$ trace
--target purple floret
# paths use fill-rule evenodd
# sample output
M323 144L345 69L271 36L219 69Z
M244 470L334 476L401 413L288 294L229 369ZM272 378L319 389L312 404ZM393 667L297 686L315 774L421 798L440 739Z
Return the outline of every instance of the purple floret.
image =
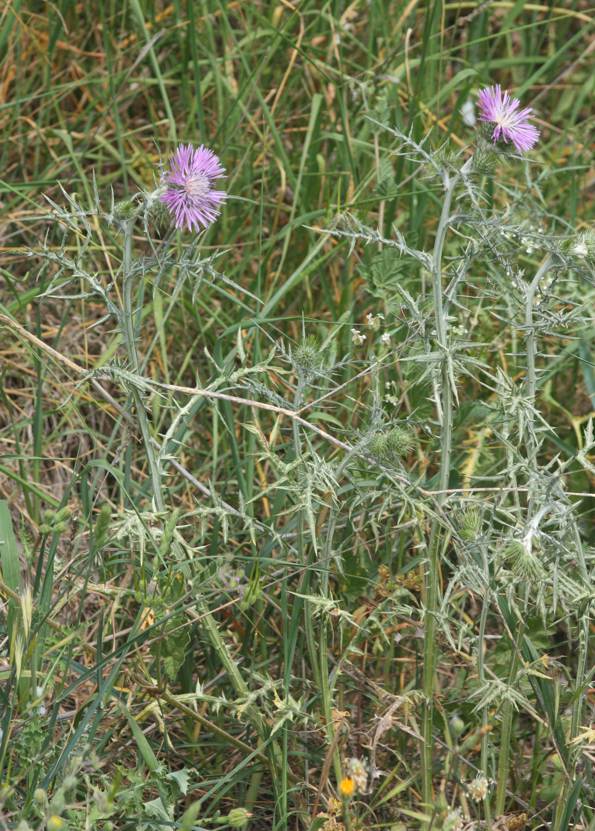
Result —
M508 91L502 92L500 85L481 90L478 101L481 114L479 119L496 125L492 134L492 139L494 143L501 139L507 142L512 142L519 152L526 152L534 146L540 136L537 128L528 121L533 111L530 107L519 110L520 100L511 97Z
M196 149L190 145L180 145L170 159L169 170L163 177L168 189L160 196L160 200L165 204L173 217L177 228L199 231L201 227L205 229L216 220L220 212L220 207L228 195L223 191L213 189L214 180L223 176L225 171L217 155L202 145Z

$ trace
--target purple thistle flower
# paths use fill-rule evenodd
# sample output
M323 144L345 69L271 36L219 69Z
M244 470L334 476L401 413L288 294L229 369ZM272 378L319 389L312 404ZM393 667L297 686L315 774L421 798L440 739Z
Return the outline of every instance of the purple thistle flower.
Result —
M528 120L533 111L530 107L519 110L520 102L517 98L511 98L508 91L502 92L500 85L496 85L482 90L479 95L480 120L496 125L492 134L492 139L495 144L500 138L507 142L512 142L519 152L524 152L530 150L538 140L539 132Z
M226 192L213 189L213 180L223 176L225 171L217 155L202 145L196 149L191 144L179 146L169 161L169 170L163 175L167 189L160 197L160 201L164 203L173 217L177 228L199 231L201 227L206 228L215 221L220 211L220 206L227 197Z

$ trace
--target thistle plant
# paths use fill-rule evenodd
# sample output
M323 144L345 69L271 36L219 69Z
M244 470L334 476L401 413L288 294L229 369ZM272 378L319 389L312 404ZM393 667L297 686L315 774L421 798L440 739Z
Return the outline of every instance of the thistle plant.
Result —
M115 332L112 344L86 367L6 315L1 320L50 362L76 378L61 406L89 395L101 412L104 458L83 462L62 502L36 512L38 568L26 587L12 569L7 624L12 695L2 726L0 761L17 753L31 756L26 785L0 795L30 826L118 822L139 814L139 827L354 829L365 827L502 829L510 816L534 809L557 831L593 820L587 801L589 625L593 607L593 553L587 544L584 492L573 487L593 476L593 425L587 418L569 414L576 450L544 415L553 365L564 349L580 355L588 332L594 258L591 236L551 217L539 199L541 179L532 157L540 138L530 110L498 85L478 93L479 119L471 145L457 148L394 126L379 92L366 88L361 147L373 148L375 169L360 187L378 189L362 205L307 228L330 297L336 256L349 279L338 313L308 317L298 309L277 318L275 308L301 274L297 270L281 285L289 234L268 296L226 276L234 253L206 247L208 229L236 208L219 184L226 173L217 154L203 146L179 145L151 188L118 202L96 189L87 208L68 192L50 202L62 239L35 252L50 276L40 302L92 304L98 327ZM426 197L426 221L415 229L387 206L397 165ZM75 747L91 758L86 736L94 733L104 754L118 740L123 754L106 767L81 761L69 778L68 758ZM92 703L72 716L67 708L83 684L94 685ZM545 770L558 799L545 798L534 783L515 794L518 778L536 783ZM227 313L204 320L202 294ZM87 614L93 615L93 637L78 645ZM82 586L100 601L78 601ZM179 313L175 336L168 324Z
M569 239L539 236L540 262L529 279L514 267L515 253L506 242L514 237L526 240L528 254L534 253L528 239L507 214L497 219L487 212L482 187L486 173L509 142L522 154L532 150L540 133L530 122L531 108L520 109L520 102L498 86L485 89L479 94L480 120L494 126L488 138L494 150L480 137L476 148L469 148L457 156L430 152L427 144L373 119L374 127L388 131L401 146L394 151L418 167L419 173L437 180L441 187L441 209L431 251L416 250L396 228L393 239L351 217L342 217L331 233L367 247L375 244L384 247L384 255L406 260L411 268L430 273L432 292L432 319L421 322L418 304L399 286L409 305L411 340L405 338L397 360L420 361L422 369L415 383L431 382L437 423L439 463L431 501L426 503L432 517L427 529L423 627L424 636L423 681L424 702L421 745L423 800L429 814L434 803L435 757L435 700L437 693L438 641L440 629L454 645L442 610L447 606L451 590L465 583L482 599L476 654L478 688L489 688L484 647L489 612L501 615L511 640L512 654L506 681L501 682L502 731L497 776L490 761L493 753L488 736L489 706L485 698L477 708L482 714L481 757L482 782L498 781L494 807L487 787L476 788L484 805L487 827L491 827L494 808L497 816L503 813L506 801L511 737L520 667L534 651L527 649L526 606L538 607L545 621L550 597L546 598L548 559L538 542L545 516L552 518L551 533L556 536L560 516L553 493L553 470L543 467L540 460L544 424L540 424L537 406L539 333L549 331L547 301L555 301L553 287L569 273L592 282L593 268L579 261L586 248L574 245L574 257L568 255L572 245ZM465 508L454 527L445 508L460 489L452 487L453 426L460 401L461 379L475 376L480 384L496 389L499 383L486 364L473 356L473 346L453 323L457 314L466 313L472 297L467 290L477 260L487 261L489 281L501 289L510 282L512 324L522 335L525 346L526 368L515 406L519 420L514 423L514 408L486 430L500 437L507 449L507 487L500 478L494 492L501 494L494 506L510 524L525 524L518 538L508 539L502 559L494 560L490 538L497 537L498 524L492 523L488 536L481 529L481 516L477 507ZM461 535L461 562L441 599L440 585L452 533ZM579 527L568 513L568 503L560 490L567 519L574 528L572 548L578 565L577 577L587 591L588 573ZM552 710L547 710L547 688L532 680L566 763L571 788L571 764ZM386 460L390 438L376 435L369 444L379 462ZM580 304L555 322L562 327L585 316L586 306ZM580 668L576 684L584 690L585 676ZM526 492L526 508L520 504L519 488ZM448 238L456 233L458 252ZM561 811L556 814L555 827L561 822ZM584 659L582 651L577 664L582 668Z

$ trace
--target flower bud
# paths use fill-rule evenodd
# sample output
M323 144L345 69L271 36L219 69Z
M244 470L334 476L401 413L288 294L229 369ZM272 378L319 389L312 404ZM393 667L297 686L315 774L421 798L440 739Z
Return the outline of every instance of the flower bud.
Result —
M321 367L323 363L323 359L318 341L313 337L308 337L292 351L292 360L297 372L308 377L317 372Z
M404 427L396 426L387 432L377 433L372 439L369 446L371 453L377 458L380 463L387 464L395 464L404 456L408 454L414 445L414 440L410 431Z
M504 558L508 563L514 575L529 582L538 580L542 574L542 569L540 561L531 550L529 550L521 540L511 540L504 551Z
M227 817L228 824L233 828L243 828L248 822L252 814L243 807L239 807L231 810Z
M478 508L474 506L466 509L460 514L458 524L459 533L462 539L469 542L475 540L479 535L481 528L481 514Z
M127 199L117 202L114 206L113 215L114 219L121 221L125 221L133 218L138 213L138 206L133 199Z
M55 518L57 522L62 522L71 516L72 512L70 506L66 505L57 512Z
M449 725L454 738L461 736L465 729L465 723L461 717L457 713L450 720Z
M150 199L148 212L152 225L159 234L162 235L168 231L172 226L172 220L171 215L165 204L158 199Z

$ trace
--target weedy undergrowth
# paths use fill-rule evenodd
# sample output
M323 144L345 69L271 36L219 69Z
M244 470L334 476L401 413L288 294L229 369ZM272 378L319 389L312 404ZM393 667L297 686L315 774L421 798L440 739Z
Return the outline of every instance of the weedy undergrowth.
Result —
M593 604L593 553L586 534L586 494L569 485L592 478L593 425L587 416L574 420L579 451L569 453L539 409L558 350L586 341L593 293L594 240L551 217L539 199L540 172L510 148L530 151L536 137L521 114L492 99L485 119L498 127L478 132L474 146L457 151L404 133L371 109L366 118L383 153L383 177L404 159L431 197L436 219L430 239L409 237L396 219L387 229L354 212L345 212L315 230L328 240L346 241L371 309L361 320L301 321L301 339L292 342L267 324L260 299L225 276L226 250L206 253L197 227L212 223L224 196L214 198L203 149L179 148L166 184L108 207L97 189L88 208L68 192L52 204L55 225L35 261L51 274L42 304L92 303L97 325L117 331L116 348L87 367L3 317L54 371L70 377L61 407L88 400L87 423L102 437L102 454L80 452L72 480L49 506L42 491L31 496L37 534L20 539L26 568L17 568L17 544L8 511L2 512L2 589L7 599L5 681L0 760L5 776L26 758L26 770L2 791L3 811L22 828L300 827L309 829L406 828L502 828L513 813L560 831L592 822L588 715L589 625ZM242 313L228 353L197 341L182 368L150 358L170 351L168 320L209 286ZM248 324L264 332L267 350L247 350ZM516 793L519 778L530 779L529 799ZM93 689L80 709L76 702L83 687ZM98 250L107 265L96 269Z

